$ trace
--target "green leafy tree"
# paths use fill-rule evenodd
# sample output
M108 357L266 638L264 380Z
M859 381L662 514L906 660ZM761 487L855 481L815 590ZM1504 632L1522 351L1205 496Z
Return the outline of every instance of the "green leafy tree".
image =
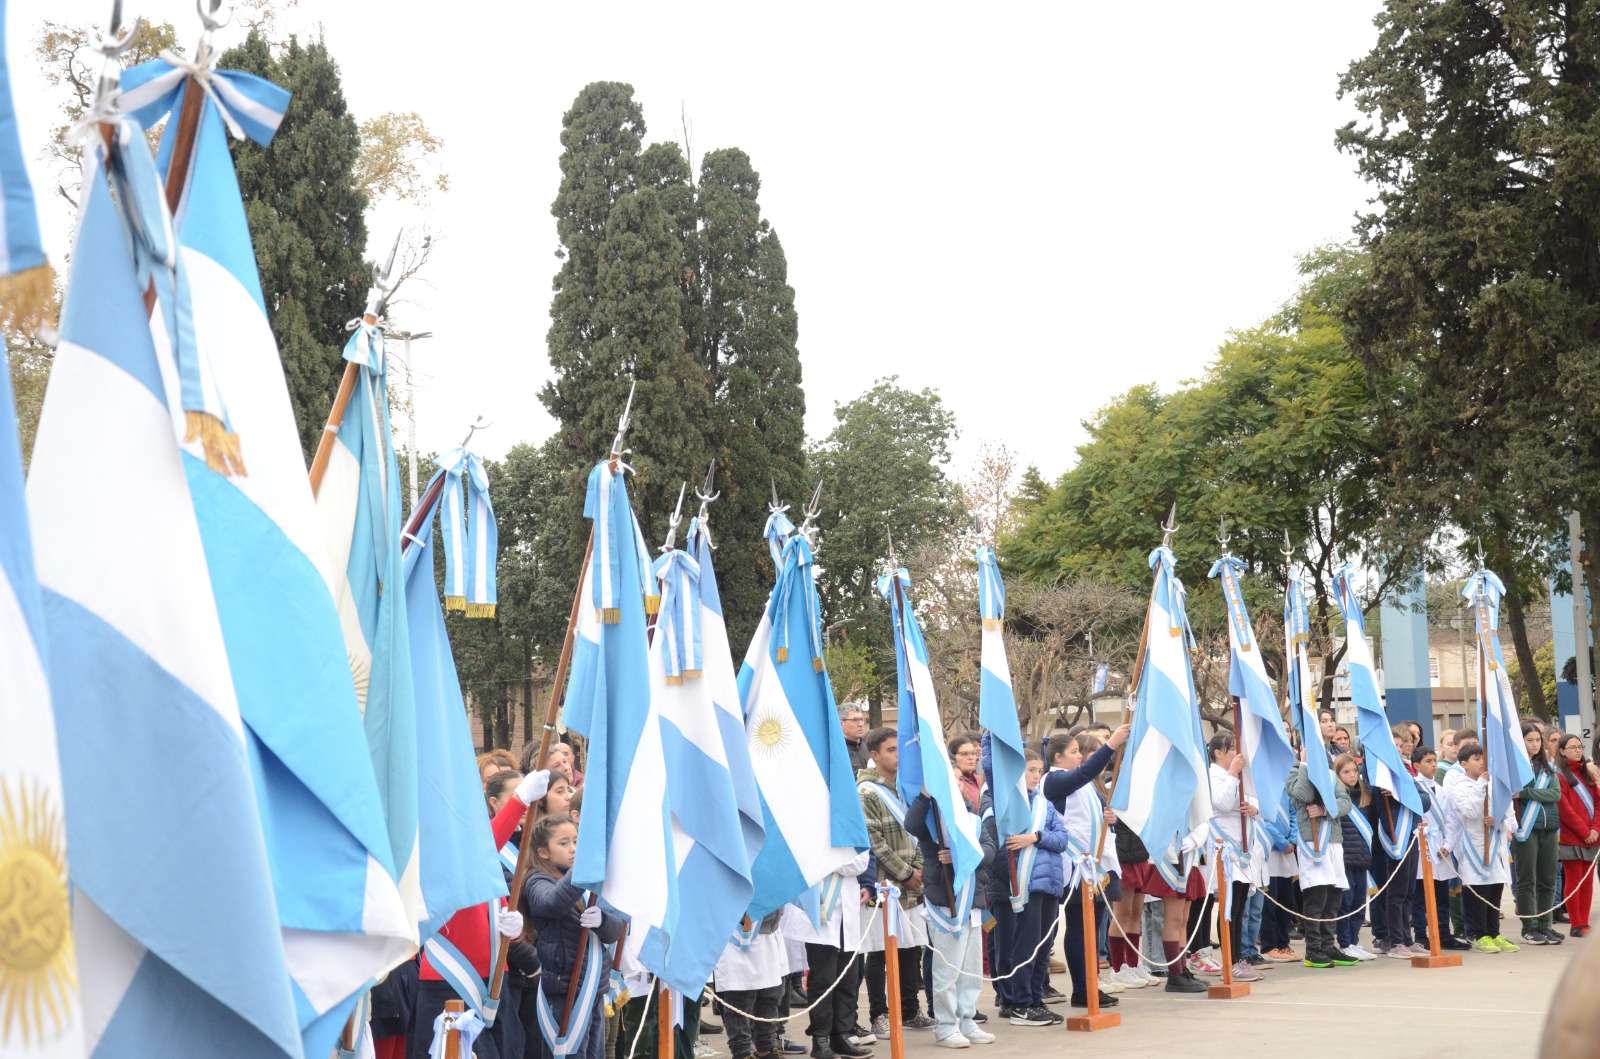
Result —
M1576 505L1589 525L1600 525L1600 259L1600 115L1600 26L1586 4L1562 3L1391 0L1378 17L1379 41L1341 79L1340 92L1351 97L1364 117L1338 130L1339 143L1375 190L1377 209L1360 220L1359 232L1372 261L1370 280L1348 301L1349 341L1373 377L1387 379L1395 397L1381 409L1390 462L1404 498L1427 519L1453 523L1469 538L1481 538L1489 561L1507 583L1506 613L1522 672L1534 671L1522 611L1536 597L1549 561L1544 543L1558 535L1561 510ZM1529 706L1542 711L1542 689L1532 679L1523 683Z
M360 152L360 132L344 98L337 65L322 39L303 44L293 36L276 51L257 29L240 46L224 54L217 65L262 76L293 92L290 105L270 146L263 148L249 141L233 141L232 148L256 256L266 308L280 352L296 422L308 463L315 452L343 372L344 323L361 313L371 278L364 260L366 195L357 187L354 172Z

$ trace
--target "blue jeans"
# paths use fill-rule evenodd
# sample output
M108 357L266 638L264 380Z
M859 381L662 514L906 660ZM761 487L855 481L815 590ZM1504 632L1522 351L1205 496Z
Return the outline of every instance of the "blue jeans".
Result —
M1242 957L1248 958L1260 956L1259 941L1265 903L1265 896L1260 890L1252 890L1246 905L1241 942Z
M1368 869L1346 869L1346 875L1348 887L1345 891L1339 909L1340 919L1336 930L1338 943L1343 948L1358 943L1363 916L1357 911L1366 900Z
M931 1011L937 1022L934 1032L935 1040L943 1040L955 1035L974 1032L979 1028L973 1019L981 986L980 928L967 925L959 932L952 935L930 926L930 953L937 949L931 970Z

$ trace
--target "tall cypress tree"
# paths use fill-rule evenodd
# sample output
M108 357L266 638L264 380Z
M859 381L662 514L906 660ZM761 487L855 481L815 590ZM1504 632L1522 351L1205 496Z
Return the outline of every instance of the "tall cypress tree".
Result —
M355 183L354 168L360 149L359 130L343 96L338 67L321 38L304 45L292 36L276 56L259 30L252 30L244 43L222 56L218 65L259 75L291 91L293 99L271 144L264 149L245 139L231 144L253 243L267 312L280 351L296 420L308 462L320 441L343 369L344 324L362 311L370 280L363 253L368 235L363 215L368 201Z

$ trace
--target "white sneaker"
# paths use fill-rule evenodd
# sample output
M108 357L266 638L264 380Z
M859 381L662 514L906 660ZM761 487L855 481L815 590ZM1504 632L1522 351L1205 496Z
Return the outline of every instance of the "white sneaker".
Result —
M970 1044L977 1045L981 1045L993 1043L996 1038L995 1035L979 1028L976 1028L963 1034Z
M1142 988L1149 984L1144 978L1133 972L1128 968L1121 968L1102 976L1100 980L1104 983L1109 980L1113 981L1127 989L1137 989Z
M943 1048L960 1049L964 1049L970 1047L970 1040L958 1032L947 1037L936 1039L936 1045Z
M1119 993L1128 987L1119 980L1111 977L1109 973L1103 973L1099 975L1099 985L1102 990L1109 994Z
M1353 946L1359 958L1364 961L1371 961L1378 958L1377 954L1357 944Z
M697 1039L694 1049L694 1053L695 1059L710 1059L721 1054L712 1046L703 1040Z
M1163 983L1163 979L1157 977L1141 962L1139 962L1122 968L1124 974L1132 973L1141 979L1147 987Z

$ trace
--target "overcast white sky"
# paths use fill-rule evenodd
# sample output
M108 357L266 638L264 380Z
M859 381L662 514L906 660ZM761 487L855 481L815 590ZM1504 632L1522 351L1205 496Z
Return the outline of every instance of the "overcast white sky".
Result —
M425 216L439 236L423 288L393 314L397 324L438 336L415 347L421 447L447 448L480 411L495 425L478 439L487 455L549 435L553 425L536 396L550 372L544 346L556 236L548 208L557 190L560 118L584 83L608 78L633 84L653 139L680 139L679 107L688 114L695 158L716 147L743 147L762 176L761 206L784 242L797 301L810 433L826 434L835 408L887 374L939 390L960 419L962 462L984 441L1002 442L1053 477L1071 465L1083 420L1126 387L1153 379L1168 388L1199 374L1230 328L1249 327L1273 311L1296 286L1295 255L1347 235L1368 193L1333 144L1333 128L1355 115L1334 96L1338 74L1372 45L1378 0L1313 5L1273 2L985 5L658 3L552 4L302 1L281 26L326 35L357 118L415 109L443 139L451 187ZM8 43L26 148L41 144L53 117L30 48L42 20L105 20L110 0L11 0ZM134 0L129 11L176 22L186 42L199 30L192 1ZM62 205L41 196L53 259L61 261L69 222ZM418 215L389 208L371 218L375 246ZM224 46L242 35L231 26L218 36Z

